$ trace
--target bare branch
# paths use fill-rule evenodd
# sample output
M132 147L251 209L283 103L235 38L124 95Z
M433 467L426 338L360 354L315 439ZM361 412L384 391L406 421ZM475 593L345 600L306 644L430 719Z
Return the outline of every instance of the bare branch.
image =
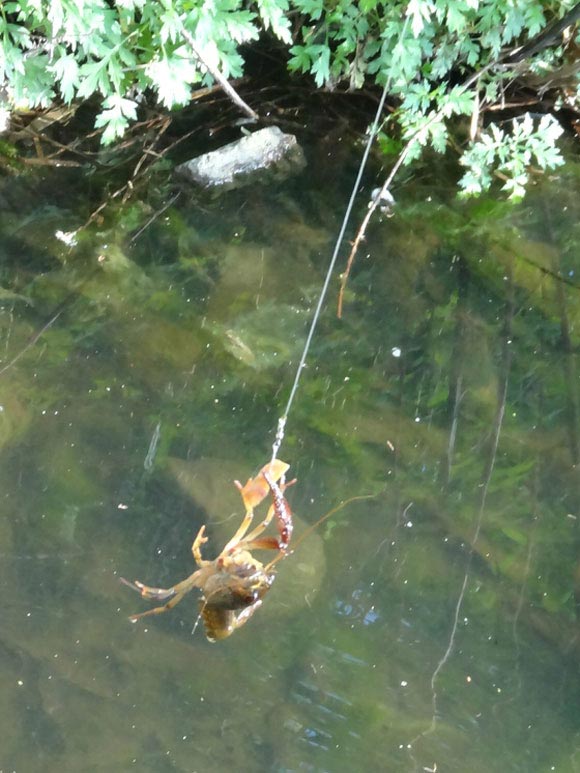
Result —
M255 121L259 120L259 116L253 109L248 106L218 69L205 60L200 52L192 35L182 26L182 34L192 51L194 55L221 86L226 93L239 108L250 118Z

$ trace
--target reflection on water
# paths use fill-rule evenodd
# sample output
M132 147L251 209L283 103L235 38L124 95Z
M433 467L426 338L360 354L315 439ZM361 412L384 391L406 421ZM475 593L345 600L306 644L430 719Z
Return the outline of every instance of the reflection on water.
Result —
M490 199L467 204L412 183L400 191L396 216L372 225L348 286L344 320L336 320L331 293L289 422L282 452L300 482L287 493L296 514L297 536L342 500L366 494L325 521L279 567L279 575L259 612L228 640L212 646L195 627L197 604L189 598L168 614L130 625L137 598L118 583L121 575L166 587L192 572L191 543L201 524L208 523L207 554L214 557L241 522L239 496L231 481L253 475L268 455L277 418L285 402L352 177L345 169L343 189L324 185L332 160L312 149L309 172L281 188L234 192L200 206L183 198L131 243L129 237L151 217L146 207L116 212L113 224L83 234L72 251L53 235L83 223L83 180L60 177L2 183L0 296L0 430L2 501L0 578L4 601L0 647L1 770L138 771L523 771L580 771L576 674L580 652L578 551L580 432L577 351L580 320L578 176L571 162L560 179L542 183L518 207Z

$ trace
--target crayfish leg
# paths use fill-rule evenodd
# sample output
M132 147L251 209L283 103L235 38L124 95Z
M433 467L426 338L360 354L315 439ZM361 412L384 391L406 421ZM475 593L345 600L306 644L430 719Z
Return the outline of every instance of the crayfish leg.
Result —
M240 526L232 538L227 543L222 552L223 553L227 552L232 547L237 545L242 540L251 524L254 516L253 509L247 509L243 520Z
M156 588L147 586L139 581L131 582L121 577L119 581L136 591L144 598L156 600L163 600L172 596L176 593L174 588L165 589L161 588Z
M279 541L276 537L270 536L263 537L260 537L249 540L243 540L239 545L240 549L251 551L253 550L264 549L278 550L282 549Z
M180 602L185 594L183 593L177 593L167 604L130 616L129 620L133 623L144 617L163 613L172 608Z
M201 551L201 546L206 543L207 543L208 539L205 535L205 524L200 529L192 545L192 551L194 559L198 566L202 567L210 563L202 558Z

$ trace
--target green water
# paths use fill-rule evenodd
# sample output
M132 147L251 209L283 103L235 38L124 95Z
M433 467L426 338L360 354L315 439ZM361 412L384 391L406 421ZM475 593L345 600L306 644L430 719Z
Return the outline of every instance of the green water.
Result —
M522 205L491 200L458 203L447 170L426 170L396 189L397 215L372 223L348 284L343 320L335 315L338 279L333 282L279 453L299 481L288 493L298 533L349 497L373 495L347 505L305 539L283 563L261 610L228 640L211 645L197 624L196 592L169 613L131 625L127 616L152 606L118 581L121 576L166 588L192 572L191 543L201 524L208 524L210 558L216 555L241 522L241 503L232 480L245 480L267 461L278 416L284 407L360 154L335 138L310 149L308 171L289 184L232 192L216 200L185 193L134 239L173 192L169 181L83 230L70 249L54 233L77 229L100 202L92 181L75 170L42 172L38 177L3 179L0 189L0 476L1 484L0 771L184 771L430 771L580 771L580 695L578 687L580 572L580 431L578 353L580 341L580 176L572 161L557 178L539 183ZM359 222L380 175L370 172L353 222Z

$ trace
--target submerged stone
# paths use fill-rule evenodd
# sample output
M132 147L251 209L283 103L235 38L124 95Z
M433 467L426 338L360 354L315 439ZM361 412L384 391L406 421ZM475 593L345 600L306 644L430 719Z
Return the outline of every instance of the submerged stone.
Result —
M244 186L259 181L280 180L303 169L306 163L303 152L294 135L284 133L275 125L257 131L219 149L202 155L178 166L176 170L179 175L206 188L219 188L227 190Z

